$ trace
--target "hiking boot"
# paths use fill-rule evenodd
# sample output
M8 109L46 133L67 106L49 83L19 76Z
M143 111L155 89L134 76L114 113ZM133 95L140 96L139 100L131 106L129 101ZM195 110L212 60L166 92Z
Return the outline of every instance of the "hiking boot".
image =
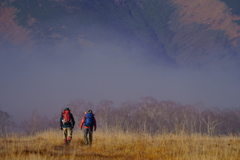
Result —
M85 135L84 137L84 141L85 145L88 145L89 144L88 139Z
M71 139L71 137L68 137L67 140L68 143L70 143Z

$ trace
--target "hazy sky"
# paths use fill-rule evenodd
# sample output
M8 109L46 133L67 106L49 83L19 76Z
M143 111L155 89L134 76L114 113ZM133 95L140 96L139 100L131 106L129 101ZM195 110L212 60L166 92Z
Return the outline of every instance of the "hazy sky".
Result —
M201 101L207 107L224 107L226 108L239 107L240 83L239 72L232 70L222 70L217 67L213 68L196 69L189 67L177 67L171 64L167 65L161 61L159 57L150 54L142 51L140 46L129 50L109 43L88 52L82 52L78 50L66 49L67 52L61 53L56 49L48 53L34 50L29 54L19 53L9 53L6 51L1 55L0 64L1 64L0 71L0 106L1 110L6 111L17 120L28 119L34 109L38 109L39 113L43 115L45 114L49 116L58 114L60 109L62 108L72 100L79 99L93 102L96 106L101 100L105 99L113 101L116 107L120 103L129 100L135 101L146 96L151 96L159 100L170 100L184 104L194 104Z

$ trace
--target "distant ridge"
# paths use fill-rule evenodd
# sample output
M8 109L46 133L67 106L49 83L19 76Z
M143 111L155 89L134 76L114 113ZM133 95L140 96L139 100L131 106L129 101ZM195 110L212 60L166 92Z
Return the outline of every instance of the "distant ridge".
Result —
M239 1L235 0L226 1L214 0L210 1L206 0L199 1L185 0L171 0L173 1L159 0L148 1L140 0L101 0L103 1L95 0L71 0L67 1L63 0L40 0L36 1L28 0L23 1L9 0L2 0L0 3L0 46L10 45L23 47L40 46L45 48L51 46L64 47L69 46L79 49L91 49L100 45L104 41L110 41L117 44L123 43L123 45L138 44L147 48L151 48L156 52L174 59L180 64L185 65L194 65L199 66L211 63L215 61L219 63L233 61L239 65L240 49L240 17L236 5Z

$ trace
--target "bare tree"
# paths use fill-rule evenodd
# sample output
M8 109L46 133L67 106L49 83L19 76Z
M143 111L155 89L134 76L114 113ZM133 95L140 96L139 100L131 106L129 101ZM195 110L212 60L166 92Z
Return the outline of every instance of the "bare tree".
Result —
M37 110L34 110L32 113L32 115L30 119L31 120L25 120L21 123L21 127L26 131L26 133L31 135L44 130L48 128L47 126L48 124L48 118L46 116L42 118L43 117L39 117L41 116L39 115Z
M99 128L101 128L118 131L119 130L141 133L142 132L154 134L157 133L190 133L198 133L212 135L221 134L240 133L240 107L233 110L204 109L202 103L198 103L194 105L184 105L171 101L158 101L151 97L145 97L139 102L128 101L123 103L118 107L115 107L113 102L108 100L103 100L95 107L93 103L80 100L74 100L64 107L70 108L74 116L76 122L80 122L85 112L91 109L95 114ZM30 120L25 120L22 124L27 133L32 134L50 128L55 128L59 127L59 119L61 111L60 109L58 115L49 120L48 118L39 116L37 110L34 110ZM9 114L0 111L1 118L5 116L5 119L9 119ZM6 132L1 126L1 133Z
M0 110L0 136L6 136L11 128L11 127L15 126L15 123L10 119L12 119L10 115L6 112Z
M98 126L105 128L107 128L111 126L109 125L113 122L113 118L114 118L111 112L114 110L114 105L113 107L114 103L111 101L107 100L104 100L100 101L97 107L97 109L96 113L99 119L101 119L101 120L98 124Z
M215 111L215 112L210 110L206 110L205 113L205 114L202 118L203 121L206 125L207 133L208 135L212 135L217 133L217 129L218 125L221 125L219 124L224 123L218 119L220 118L219 114Z

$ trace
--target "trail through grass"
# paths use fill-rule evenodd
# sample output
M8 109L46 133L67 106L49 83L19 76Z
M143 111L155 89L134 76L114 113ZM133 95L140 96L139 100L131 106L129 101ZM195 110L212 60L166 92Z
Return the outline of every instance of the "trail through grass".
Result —
M219 136L213 137L197 135L198 134L191 135L181 134L177 135L171 134L165 134L153 135L141 133L131 133L118 131L114 132L97 130L94 134L93 146L85 146L83 142L83 133L80 131L74 131L72 142L68 145L63 145L62 135L61 131L48 131L40 133L34 136L25 136L13 135L0 139L0 159L7 160L20 160L24 159L29 160L63 160L68 159L72 160L79 159L138 159L153 159L176 160L196 160L200 159L209 160L237 160L240 156L240 138L235 136Z

